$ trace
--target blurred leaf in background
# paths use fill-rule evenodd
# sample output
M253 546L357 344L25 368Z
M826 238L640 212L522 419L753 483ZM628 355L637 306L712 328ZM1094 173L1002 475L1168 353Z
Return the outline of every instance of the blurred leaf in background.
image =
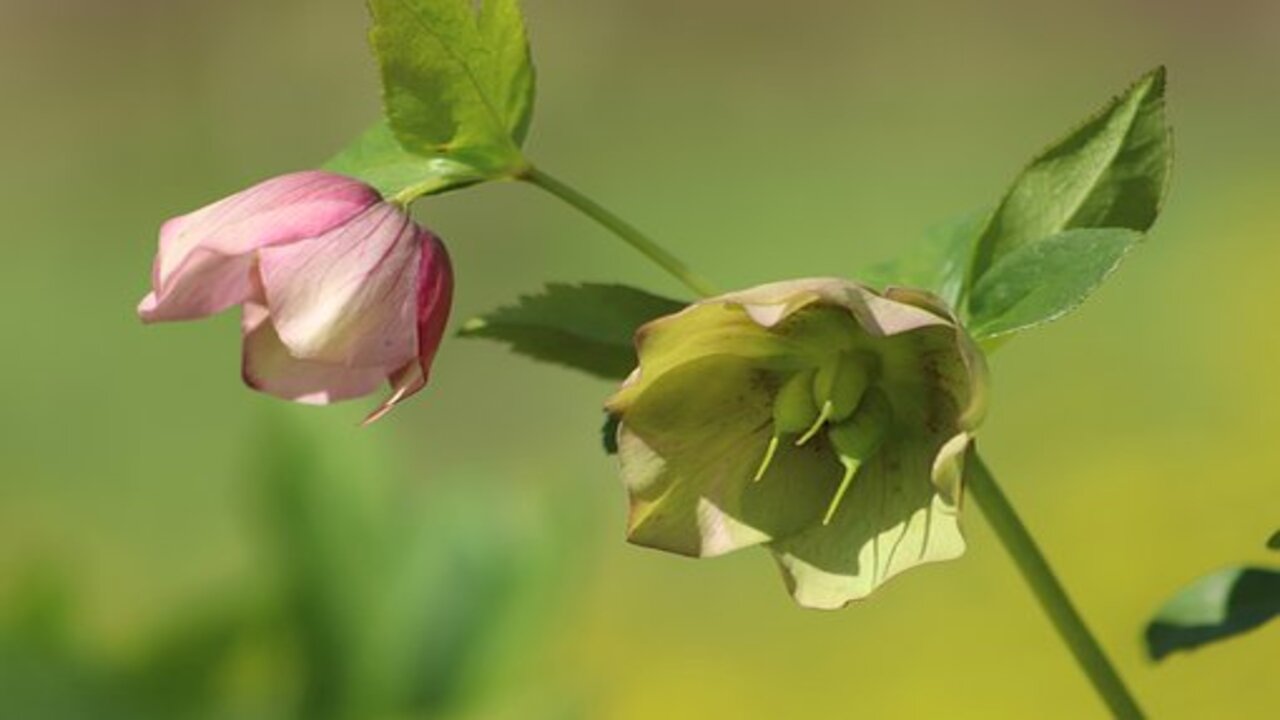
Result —
M99 655L75 625L75 597L70 585L45 570L31 576L8 598L0 629L0 718L323 718L575 717L579 710L573 695L526 672L538 668L539 647L555 625L547 620L566 581L565 561L575 555L537 509L514 492L501 496L460 482L423 499L398 482L387 451L354 429L289 409L273 413L265 422L248 481L261 511L257 550L261 575L188 604L184 616L152 630L132 657Z
M43 564L19 581L5 603L0 620L0 717L62 719L95 717L106 720L129 717L138 710L112 690L119 675L118 669L105 666L87 654L73 628L74 599L67 581Z
M1157 661L1178 650L1190 650L1231 638L1263 625L1280 614L1280 569L1240 565L1226 568L1205 575L1181 588L1167 600L1147 625L1144 636L1148 657ZM1267 540L1268 549L1280 550L1280 530Z
M964 291L965 277L968 272L971 252L992 211L984 210L929 228L920 242L905 249L900 256L874 265L858 274L859 278L873 286L885 289L890 286L908 287L927 290L936 294L953 307L957 306Z
M1179 590L1159 611L1147 626L1145 637L1148 654L1155 661L1179 650L1189 650L1235 636L1264 624L1280 613L1280 571L1255 567L1232 567L1208 574Z

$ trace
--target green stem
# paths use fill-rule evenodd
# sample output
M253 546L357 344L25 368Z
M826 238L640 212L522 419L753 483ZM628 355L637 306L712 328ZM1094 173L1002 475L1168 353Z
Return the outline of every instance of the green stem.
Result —
M572 187L540 170L532 167L520 174L519 178L543 189L562 200L605 227L674 277L699 296L705 297L717 294L712 285L693 272L681 261L631 225Z
M1116 718L1142 718L1143 714L1136 701L1073 605L1028 531L983 461L975 453L971 453L966 472L966 484L1002 543L1011 556L1060 636L1091 683Z

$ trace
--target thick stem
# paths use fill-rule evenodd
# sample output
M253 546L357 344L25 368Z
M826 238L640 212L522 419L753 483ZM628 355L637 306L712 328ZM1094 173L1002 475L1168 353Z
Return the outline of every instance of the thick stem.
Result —
M1118 718L1142 718L1143 714L1136 701L1073 605L1028 531L984 463L975 453L971 453L965 476L967 488L977 502L1000 540L1012 558L1061 638L1114 716Z
M674 277L699 296L705 297L717 294L712 285L694 273L682 262L631 225L572 187L536 168L531 168L521 174L519 178L543 189L562 200L605 227Z

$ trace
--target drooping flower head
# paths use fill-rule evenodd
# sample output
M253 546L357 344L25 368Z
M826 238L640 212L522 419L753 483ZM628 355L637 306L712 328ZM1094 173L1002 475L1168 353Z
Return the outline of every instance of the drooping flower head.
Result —
M439 238L416 224L401 207L384 201L375 190L354 179L318 170L275 177L192 213L170 220L162 226L150 291L137 308L144 322L197 319L241 305L243 338L242 374L249 387L302 403L322 404L368 395L389 380L392 394L367 418L370 422L425 385L431 363L442 338L451 305L453 278L448 254Z
M618 443L623 480L632 498L628 537L634 543L701 558L763 543L772 550L798 603L831 609L868 594L888 578L919 563L955 558L965 549L957 523L963 454L983 412L985 368L982 356L942 302L924 292L894 289L881 294L854 283L836 279L811 279L771 284L706 300L643 326L637 334L638 368L606 405L619 422Z

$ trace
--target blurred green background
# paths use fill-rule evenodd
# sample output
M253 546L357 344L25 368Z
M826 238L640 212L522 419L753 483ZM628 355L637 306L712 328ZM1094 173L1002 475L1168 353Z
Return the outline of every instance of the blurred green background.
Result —
M236 319L144 328L132 312L146 288L158 223L271 175L319 164L377 116L377 87L358 1L0 0L0 207L7 237L0 269L3 393L0 410L0 717L477 718L1095 717L1103 712L977 513L968 514L969 554L960 561L912 572L866 602L833 614L794 608L763 551L694 563L623 543L625 496L597 442L604 383L514 357L495 344L454 340L443 348L430 390L370 430L354 427L369 403L322 409L287 406L242 388ZM1172 195L1150 241L1077 316L1012 343L994 358L995 396L982 439L986 455L1105 644L1155 717L1273 717L1280 625L1154 667L1141 654L1141 624L1173 589L1214 566L1267 558L1262 544L1280 522L1280 326L1271 313L1280 295L1280 5L1264 0L1026 2L527 1L541 90L529 150L534 159L639 224L724 287L811 274L849 274L897 252L932 225L993 202L1024 160L1150 66L1167 63L1177 148ZM498 184L422 202L418 214L450 243L458 273L455 323L551 280L620 280L677 296L680 289L594 226L531 188Z

